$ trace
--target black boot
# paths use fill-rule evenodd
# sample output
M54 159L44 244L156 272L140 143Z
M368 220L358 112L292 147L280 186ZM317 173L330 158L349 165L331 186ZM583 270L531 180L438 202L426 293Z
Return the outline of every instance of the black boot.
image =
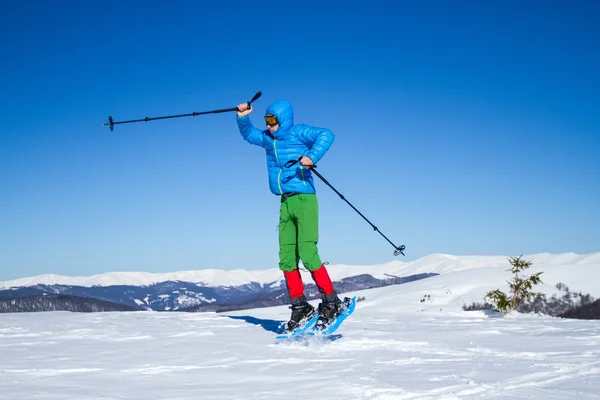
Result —
M315 310L313 306L307 302L304 296L298 299L293 299L291 308L292 312L290 319L287 324L287 331L291 332L300 326L305 322L315 315Z
M316 323L316 327L318 330L322 330L335 321L338 315L340 315L345 309L344 305L335 292L330 295L326 296L322 303L319 304L318 310L320 315Z

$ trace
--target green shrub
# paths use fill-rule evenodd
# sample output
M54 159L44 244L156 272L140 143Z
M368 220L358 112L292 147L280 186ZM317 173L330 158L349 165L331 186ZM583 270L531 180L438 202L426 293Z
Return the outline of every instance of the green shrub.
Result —
M542 283L540 276L543 272L539 272L528 276L521 273L531 266L533 262L523 260L522 255L518 257L511 257L508 259L513 268L506 270L512 272L513 276L512 280L508 281L510 292L507 294L497 289L489 292L484 296L484 300L489 301L498 312L507 313L516 309L521 302L540 296L545 294L532 291L534 285Z

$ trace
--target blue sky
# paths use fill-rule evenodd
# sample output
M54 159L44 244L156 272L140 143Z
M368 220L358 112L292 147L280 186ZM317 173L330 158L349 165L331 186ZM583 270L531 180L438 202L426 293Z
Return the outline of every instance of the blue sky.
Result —
M102 125L111 114L116 121L233 107L262 91L251 118L260 127L266 106L281 98L292 102L297 122L330 128L337 138L318 170L394 243L407 245L405 261L431 254L490 255L600 251L600 61L600 6L595 1L492 1L304 2L293 5L282 2L254 2L30 1L4 3L0 8L1 77L0 180L0 280L49 273L87 275L111 271L161 272L209 268L267 269L277 267L277 228L279 199L269 192L263 150L243 142L232 113L115 126L114 133ZM375 264L394 260L392 247L325 185L317 181L320 204L320 253L331 264Z

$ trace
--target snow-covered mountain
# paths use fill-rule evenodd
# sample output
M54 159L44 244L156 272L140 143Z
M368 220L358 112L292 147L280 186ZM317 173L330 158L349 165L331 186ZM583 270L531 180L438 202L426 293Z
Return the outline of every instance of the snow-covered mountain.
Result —
M148 286L164 282L173 281L191 282L205 287L240 286L247 284L272 285L279 286L283 275L278 268L263 270L254 270L250 271L241 269L231 270L204 269L200 270L163 273L131 272L113 272L90 276L75 277L47 274L7 281L0 281L0 289L41 285L65 285L86 287L99 286ZM379 279L407 276L426 273L441 274L449 272L479 268L507 266L507 256L458 256L443 254L433 254L414 261L404 262L395 260L387 263L375 265L355 265L333 264L327 267L333 281L358 275L367 274ZM582 255L571 253L554 254L544 253L522 256L536 265L570 265L600 262L600 252Z
M153 274L141 272L125 272L109 273L87 277L70 277L55 275L44 275L4 282L0 282L0 299L60 294L91 298L129 306L162 311L176 310L197 311L217 311L278 305L288 303L282 272L276 269L257 271L235 270L206 270ZM502 274L509 266L506 256L459 256L435 254L410 262L395 261L378 265L366 266L330 265L328 269L335 284L336 290L340 293L399 284L436 275L453 273L458 277L464 271L486 275L498 269ZM555 267L568 275L576 267L600 264L600 253L581 255L572 253L558 254L543 254L523 256L533 262L535 268L545 269ZM307 272L302 272L306 284L306 294L309 299L318 298L318 292Z
M123 285L101 286L51 285L43 284L5 289L0 289L0 301L25 297L42 297L59 294L100 300L138 308L159 311L218 311L279 305L287 303L288 298L284 280L262 284L252 282L234 286L205 286L204 282L165 281L145 286ZM433 274L420 274L407 277L388 277L384 279L378 279L365 274L335 280L336 289L339 293L403 283L428 277ZM320 296L315 285L306 280L305 293L309 300ZM2 307L0 312L14 312L10 307ZM15 305L14 311L20 312L24 309Z

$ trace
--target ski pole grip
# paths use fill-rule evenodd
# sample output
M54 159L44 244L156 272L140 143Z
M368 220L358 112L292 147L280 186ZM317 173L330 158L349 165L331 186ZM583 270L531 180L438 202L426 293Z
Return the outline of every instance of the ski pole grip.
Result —
M260 97L261 97L262 93L260 91L256 93L252 99L248 103L249 105Z
M242 111L239 107L240 106L231 109L231 111L243 112L245 111L252 110L252 107L250 103L248 103L250 102L246 103L248 107L247 106L246 110Z

